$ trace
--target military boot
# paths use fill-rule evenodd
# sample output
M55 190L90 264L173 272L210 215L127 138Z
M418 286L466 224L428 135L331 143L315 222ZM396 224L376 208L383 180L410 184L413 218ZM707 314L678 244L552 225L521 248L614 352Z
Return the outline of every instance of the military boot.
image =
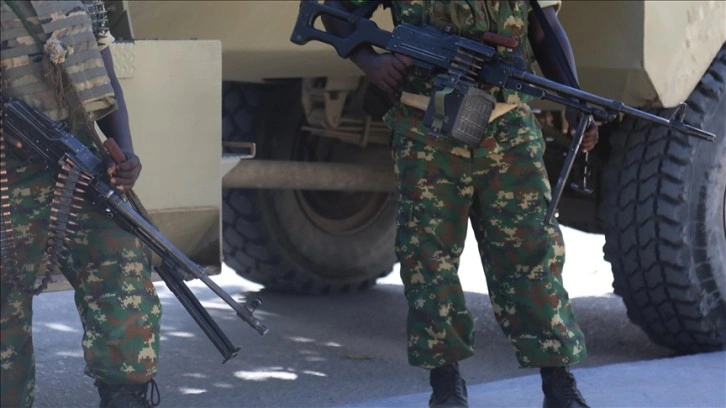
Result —
M542 387L544 396L543 408L590 408L587 404L577 388L575 378L569 371L567 367L541 367Z
M151 408L160 404L160 398L158 387L153 379L142 384L108 384L97 380L95 383L98 389L101 400L99 408Z
M441 408L468 407L466 383L460 376L457 363L433 369L430 372L430 383L433 389L429 402L429 408Z

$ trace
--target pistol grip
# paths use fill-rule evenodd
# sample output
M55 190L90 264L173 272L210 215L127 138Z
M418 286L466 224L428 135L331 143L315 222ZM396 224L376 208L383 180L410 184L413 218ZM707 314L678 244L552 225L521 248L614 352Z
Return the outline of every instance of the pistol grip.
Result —
M126 156L115 141L114 139L108 138L103 142L103 146L105 147L109 154L116 164L122 163L126 160Z
M519 41L515 38L491 32L485 32L482 36L482 40L486 43L493 45L500 46L510 49L516 49L519 45Z

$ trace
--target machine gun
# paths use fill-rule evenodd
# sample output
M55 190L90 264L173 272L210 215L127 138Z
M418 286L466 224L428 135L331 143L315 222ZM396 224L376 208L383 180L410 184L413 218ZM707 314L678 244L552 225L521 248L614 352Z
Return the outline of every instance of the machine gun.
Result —
M65 125L50 118L18 99L2 99L3 134L16 139L33 154L40 157L48 167L73 179L88 194L84 197L123 228L131 232L161 258L161 265L153 268L223 356L223 363L236 355L240 348L233 345L185 283L185 278L196 278L201 280L217 295L235 310L236 314L263 336L269 331L252 313L261 303L261 299L257 298L243 305L237 302L205 274L203 268L192 261L165 237L129 203L125 197L103 181L105 170L104 163L89 149L65 129ZM117 157L123 152L111 149L110 154ZM67 218L69 214L59 214L55 216Z
M433 91L423 121L430 130L431 137L447 136L472 146L478 146L496 101L493 97L477 87L483 84L507 89L574 108L583 113L572 141L544 220L551 223L585 133L593 117L605 122L612 121L621 114L630 115L655 124L667 127L686 135L714 141L716 135L683 123L687 106L683 102L668 119L630 107L620 101L608 99L540 77L527 71L522 64L514 65L503 60L498 54L495 45L515 49L517 45L512 38L491 35L480 42L444 32L432 26L416 26L406 23L399 24L390 32L381 29L372 21L358 14L350 13L320 3L314 0L301 0L299 12L291 38L292 42L302 46L313 39L332 45L340 57L347 58L358 46L366 44L411 57L414 66L429 71L434 78ZM321 16L343 20L352 26L352 32L344 38L315 28L315 21Z

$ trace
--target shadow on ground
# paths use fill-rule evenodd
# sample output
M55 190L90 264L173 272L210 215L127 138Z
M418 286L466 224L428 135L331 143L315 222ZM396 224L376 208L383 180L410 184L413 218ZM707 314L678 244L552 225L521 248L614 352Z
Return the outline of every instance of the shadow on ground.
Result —
M405 306L401 285L381 284L365 292L317 297L282 294L265 291L246 293L247 297L260 296L265 300L256 313L270 329L269 335L261 337L243 321L221 300L199 283L190 286L233 343L243 346L238 356L222 365L220 355L170 292L159 283L159 292L163 305L161 362L157 379L162 394L162 407L325 407L428 391L427 372L407 366L405 351ZM38 378L36 407L96 406L97 398L91 379L82 374L84 365L80 345L81 332L70 292L47 293L36 299L35 337ZM672 356L672 352L654 344L636 327L629 323L620 299L612 295L580 298L573 299L576 314L588 340L589 358L578 367L589 367ZM468 292L467 297L469 307L476 317L477 354L461 364L468 383L473 384L533 374L535 370L518 369L511 348L495 322L487 294ZM219 284L238 300L242 300L244 287L233 281Z

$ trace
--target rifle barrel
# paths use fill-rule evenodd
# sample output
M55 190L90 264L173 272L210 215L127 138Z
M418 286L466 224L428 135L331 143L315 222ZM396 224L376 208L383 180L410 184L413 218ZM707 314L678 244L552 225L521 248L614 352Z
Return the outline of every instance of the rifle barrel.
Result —
M237 314L261 335L265 334L270 330L253 316L251 312L236 301L205 274L197 264L192 261L162 235L146 220L141 216L125 201L117 194L112 191L107 202L114 211L125 219L125 222L131 225L141 233L136 235L154 250L162 259L166 259L170 264L192 276L201 280L216 294L238 313Z
M581 102L585 102L603 108L608 112L621 113L633 116L650 122L659 125L668 127L673 130L683 133L690 136L694 136L712 142L716 139L715 134L697 128L674 119L669 119L640 110L629 106L620 101L605 98L552 81L527 72L514 69L509 69L508 74L515 78L542 88L551 91L574 98Z

